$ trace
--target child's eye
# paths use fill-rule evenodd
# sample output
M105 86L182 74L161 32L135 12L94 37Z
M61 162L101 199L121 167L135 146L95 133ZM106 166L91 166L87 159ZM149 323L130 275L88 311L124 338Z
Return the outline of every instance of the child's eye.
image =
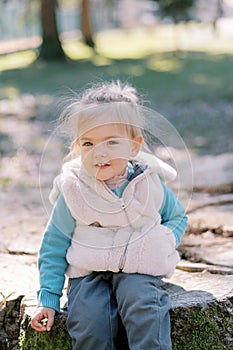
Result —
M84 142L82 143L82 147L89 147L93 146L93 143L89 141Z
M107 143L107 145L111 145L109 146L114 145L120 144L119 143L119 142L115 140L108 140Z

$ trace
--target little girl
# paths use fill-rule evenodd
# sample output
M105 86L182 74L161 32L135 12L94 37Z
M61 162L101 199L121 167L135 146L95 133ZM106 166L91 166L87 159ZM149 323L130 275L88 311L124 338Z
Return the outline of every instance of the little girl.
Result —
M64 164L61 174L55 179L50 198L54 206L50 220L45 231L39 255L40 289L38 293L38 307L31 321L32 328L41 331L49 331L53 325L55 312L60 310L60 300L66 274L69 278L67 328L72 340L72 350L106 350L115 349L119 318L126 331L129 347L133 350L172 349L170 334L169 299L163 287L162 277L171 276L179 259L176 249L186 228L187 218L183 208L171 190L167 188L164 182L175 178L176 174L175 170L148 152L143 152L142 118L135 89L127 85L115 82L101 84L88 89L66 109L66 121L69 120L74 137L68 161ZM41 322L44 318L48 319L46 326Z

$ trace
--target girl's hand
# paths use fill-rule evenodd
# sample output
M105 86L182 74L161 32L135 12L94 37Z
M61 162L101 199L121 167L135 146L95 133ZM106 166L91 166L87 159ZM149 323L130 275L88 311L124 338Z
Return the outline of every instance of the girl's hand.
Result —
M46 331L50 331L52 326L53 326L55 313L55 310L51 308L45 307L39 307L35 312L31 320L31 327L36 330L41 332Z

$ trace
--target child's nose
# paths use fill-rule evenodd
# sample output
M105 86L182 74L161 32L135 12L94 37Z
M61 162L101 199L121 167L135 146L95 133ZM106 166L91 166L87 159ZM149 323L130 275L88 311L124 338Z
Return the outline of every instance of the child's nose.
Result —
M99 156L103 157L107 155L107 151L106 146L104 143L102 143L98 145L94 148L94 155L95 157L99 157Z

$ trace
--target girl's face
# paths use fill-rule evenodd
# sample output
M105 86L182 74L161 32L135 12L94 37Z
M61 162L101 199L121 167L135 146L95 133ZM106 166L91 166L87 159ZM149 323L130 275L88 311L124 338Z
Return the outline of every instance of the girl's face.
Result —
M98 180L105 181L110 179L116 176L123 175L126 169L129 160L136 156L140 149L143 139L141 135L138 136L133 139L129 137L125 127L122 125L110 124L106 124L101 126L98 126L86 132L79 138L78 143L80 150L82 163L88 172Z

